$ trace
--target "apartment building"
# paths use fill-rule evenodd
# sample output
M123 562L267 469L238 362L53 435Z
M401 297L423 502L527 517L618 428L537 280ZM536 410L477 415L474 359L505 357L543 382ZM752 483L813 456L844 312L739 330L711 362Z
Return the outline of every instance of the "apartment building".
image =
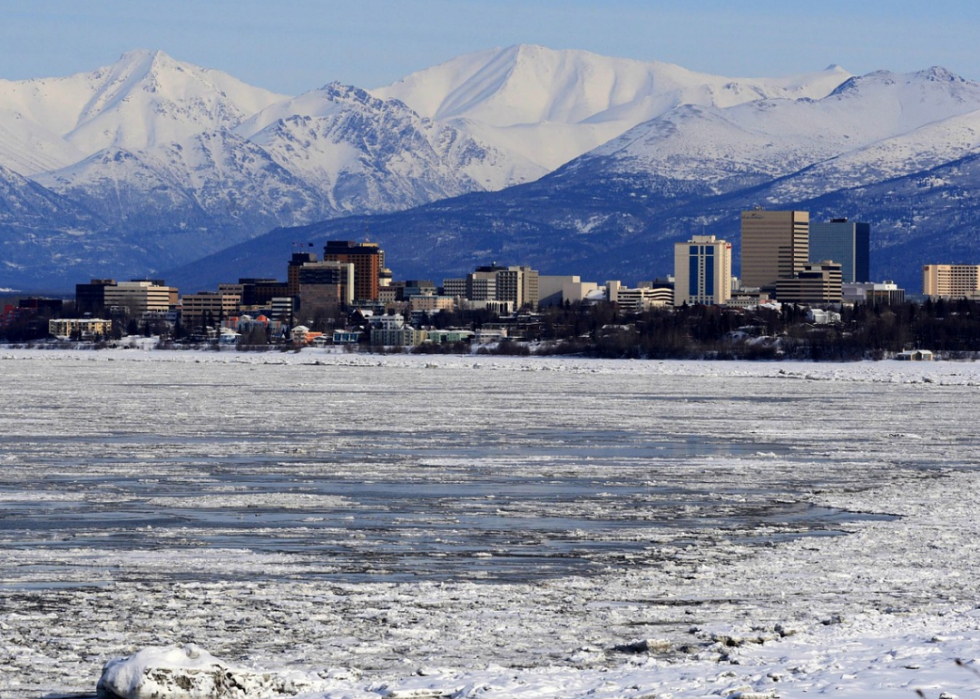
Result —
M100 337L107 337L111 333L112 321L101 319L50 319L48 326L49 334L53 336L67 338L76 333L83 338Z

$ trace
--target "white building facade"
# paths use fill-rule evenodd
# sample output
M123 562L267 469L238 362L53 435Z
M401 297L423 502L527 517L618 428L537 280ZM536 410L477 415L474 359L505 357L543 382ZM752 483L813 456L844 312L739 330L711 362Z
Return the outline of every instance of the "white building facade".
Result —
M731 269L731 245L725 241L716 239L715 236L703 236L695 235L688 241L675 243L674 288L674 306L689 304L720 305L727 303L731 295L732 282Z

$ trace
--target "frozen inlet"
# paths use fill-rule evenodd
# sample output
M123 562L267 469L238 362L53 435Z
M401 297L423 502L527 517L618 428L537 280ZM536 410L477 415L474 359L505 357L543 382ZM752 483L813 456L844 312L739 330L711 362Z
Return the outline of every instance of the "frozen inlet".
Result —
M423 356L357 357L314 352L268 358L227 353L37 352L0 350L0 625L3 649L0 696L42 697L92 691L108 658L101 692L127 698L149 686L215 691L228 682L273 693L288 683L317 699L376 699L390 692L453 692L454 699L702 697L734 692L834 692L834 696L890 699L921 686L928 696L977 694L976 584L980 568L977 463L980 365L954 362L827 365L787 363L607 362L572 359L445 357L433 368ZM193 640L222 660L183 646Z

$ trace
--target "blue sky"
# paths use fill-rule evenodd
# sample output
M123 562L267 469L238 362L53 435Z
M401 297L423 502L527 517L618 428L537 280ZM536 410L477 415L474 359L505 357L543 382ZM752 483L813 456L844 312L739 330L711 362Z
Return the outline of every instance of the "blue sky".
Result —
M834 62L857 74L883 68L903 72L941 65L967 78L980 79L980 3L945 0L909 2L905 0L821 0L807 2L766 0L662 2L649 0L284 0L274 3L267 0L0 0L0 77L14 80L78 73L114 62L123 52L136 48L160 49L179 60L223 70L249 83L293 95L335 80L368 88L384 85L411 72L471 51L520 43L589 50L601 54L675 63L694 70L730 76L775 76L821 69Z

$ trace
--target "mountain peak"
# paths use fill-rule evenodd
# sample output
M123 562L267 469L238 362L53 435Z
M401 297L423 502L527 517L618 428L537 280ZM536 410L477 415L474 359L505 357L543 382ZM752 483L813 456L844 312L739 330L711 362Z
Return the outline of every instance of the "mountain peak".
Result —
M116 71L132 74L148 75L161 70L178 67L178 62L161 50L135 49L122 54L119 59L112 67Z
M940 66L933 66L929 68L915 73L915 76L924 79L939 82L948 82L965 83L969 81Z

